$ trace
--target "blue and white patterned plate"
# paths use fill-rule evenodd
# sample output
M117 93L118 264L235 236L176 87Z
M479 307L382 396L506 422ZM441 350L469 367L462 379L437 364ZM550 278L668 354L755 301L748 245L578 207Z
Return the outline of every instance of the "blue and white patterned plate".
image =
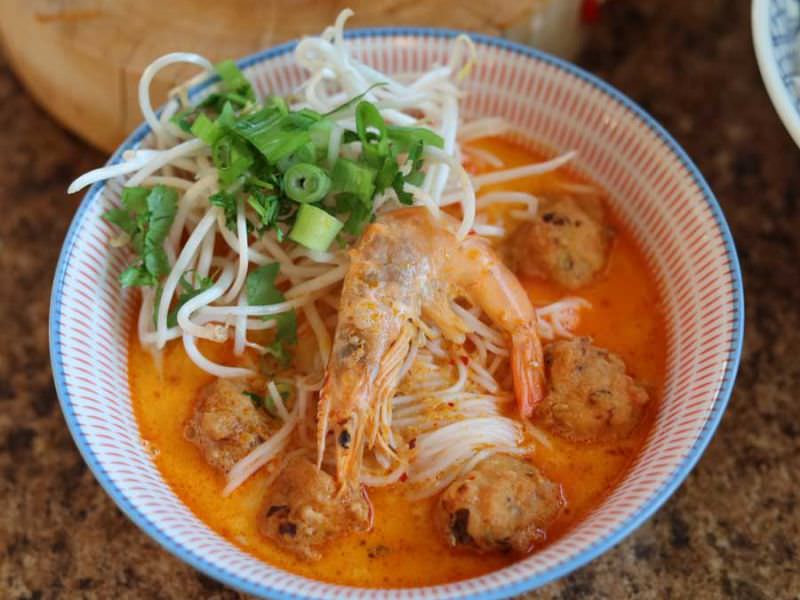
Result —
M79 449L100 483L129 517L162 546L191 565L226 584L263 598L498 598L524 592L565 575L608 550L651 516L683 481L708 444L727 404L738 365L743 333L743 290L734 244L719 205L695 165L662 127L621 93L577 67L527 47L490 37L473 36L480 60L465 82L464 112L472 116L497 115L511 121L520 143L531 145L533 139L553 152L578 151L574 168L609 191L613 209L637 239L660 287L667 330L667 377L654 428L631 470L602 504L559 540L524 560L488 575L456 583L406 590L369 590L328 584L287 573L255 558L213 531L187 508L164 480L142 442L132 409L127 373L128 340L136 311L134 294L119 287L117 278L126 263L122 251L109 246L110 228L99 215L119 198L121 181L95 184L84 198L64 242L52 292L50 332L53 373L65 418ZM351 32L348 39L355 54L381 70L393 72L425 69L446 59L456 32L431 29L384 29ZM290 92L305 77L292 59L292 42L244 59L240 64L260 94ZM123 151L149 144L150 131L143 124L115 153L110 163L119 162ZM208 90L206 83L193 91L195 98Z
M786 128L795 141L800 147L800 0L752 0L752 32L759 68L767 90L775 108Z

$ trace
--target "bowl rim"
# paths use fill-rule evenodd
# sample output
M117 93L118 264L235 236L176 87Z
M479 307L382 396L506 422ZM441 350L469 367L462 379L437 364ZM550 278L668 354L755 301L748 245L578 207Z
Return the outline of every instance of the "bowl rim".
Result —
M796 145L800 146L800 109L798 105L798 97L793 95L787 87L780 72L770 29L770 8L772 4L772 0L753 0L751 6L751 29L755 53L759 70L770 99L784 126L794 141Z
M466 33L476 43L500 48L555 67L593 86L632 113L640 123L650 129L677 159L700 190L723 240L732 286L733 324L726 368L711 410L697 438L685 458L645 505L641 506L631 518L572 558L545 571L504 585L460 597L486 600L505 597L526 592L558 579L583 566L616 545L651 517L683 482L702 455L717 428L731 395L740 361L744 329L744 294L740 266L733 238L719 203L699 170L679 144L658 122L636 103L611 85L574 64L534 48L493 36L443 28L409 27L355 28L346 32L345 39L407 37L439 38L450 39ZM94 199L105 187L104 181L92 185L82 200L66 234L55 272L50 301L49 341L53 379L67 426L83 458L99 483L126 516L161 547L199 571L237 590L260 597L286 599L303 597L249 581L212 563L175 540L144 515L115 484L103 468L80 428L66 387L60 339L61 304L66 268L73 249L78 228ZM294 50L299 40L292 40L245 57L235 62L242 68L284 55ZM123 152L139 143L151 130L143 122L111 156L107 164L119 162ZM190 89L193 96L218 80L212 77ZM411 595L436 585L405 589ZM373 589L345 586L357 590Z

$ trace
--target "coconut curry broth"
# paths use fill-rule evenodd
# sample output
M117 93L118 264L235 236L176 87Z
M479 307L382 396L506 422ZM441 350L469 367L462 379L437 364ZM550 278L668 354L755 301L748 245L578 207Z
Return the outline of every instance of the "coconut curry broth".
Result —
M159 375L150 355L131 334L130 383L141 434L165 478L181 499L205 522L236 545L271 564L303 576L343 584L378 587L402 587L444 583L485 574L513 562L514 557L506 555L476 555L447 548L434 529L431 515L435 499L408 501L396 487L369 490L374 510L374 528L367 533L355 534L329 545L320 561L307 564L273 545L257 533L255 516L265 491L266 476L259 472L228 498L222 498L223 477L206 464L194 446L183 438L183 426L198 390L213 379L190 362L181 344L169 344L163 355L163 377ZM665 338L658 295L641 255L633 241L610 214L609 219L616 234L607 271L598 281L573 293L541 280L525 279L524 284L535 304L546 304L567 295L577 295L590 301L594 308L583 311L575 333L591 336L596 344L621 355L631 375L646 386L652 398L644 420L631 437L621 442L598 444L574 444L551 435L549 448L534 440L533 462L552 480L561 483L568 506L547 534L550 543L599 503L629 467L649 431L662 388L665 363ZM507 168L539 158L520 148L497 140L483 140L476 145L502 158ZM566 178L562 174L526 179L493 188L543 193ZM201 343L201 350L215 361L232 360L230 347ZM479 165L468 165L473 172L483 171Z

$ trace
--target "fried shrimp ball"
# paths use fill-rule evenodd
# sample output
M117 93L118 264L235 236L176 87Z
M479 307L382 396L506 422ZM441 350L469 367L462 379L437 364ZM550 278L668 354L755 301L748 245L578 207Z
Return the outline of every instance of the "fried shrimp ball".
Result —
M226 473L241 459L256 447L267 439L276 428L276 422L266 412L255 405L251 395L255 390L255 383L247 380L219 378L201 389L194 403L193 411L184 428L185 437L198 447L206 461L215 468Z
M258 515L258 528L261 534L285 549L306 560L317 560L321 557L320 548L332 540L350 533L369 529L372 521L372 509L366 494L360 485L339 490L333 477L302 456L297 456L290 461L269 489L264 499Z
M603 210L598 199L596 203L587 200L580 204L574 198L565 197L542 202L535 220L520 225L514 232L507 243L507 254L511 268L522 275L549 279L573 290L591 283L605 268L610 250L611 236L603 218Z
M629 436L641 419L648 397L646 390L628 375L622 359L607 350L594 346L587 337L557 341L546 346L544 351L547 386L546 395L537 412L545 425L555 433L575 441L605 441L623 438Z
M482 461L471 471L453 482L443 493L437 505L434 518L440 532L450 547L461 547L480 552L510 552L525 553L546 538L545 530L565 505L560 486L544 477L532 464L518 458L505 455L496 455Z

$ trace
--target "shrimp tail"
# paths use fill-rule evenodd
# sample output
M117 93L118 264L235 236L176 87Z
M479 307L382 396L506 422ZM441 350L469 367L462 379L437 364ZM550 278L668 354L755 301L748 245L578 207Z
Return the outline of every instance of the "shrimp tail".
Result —
M522 418L531 418L537 405L541 402L544 392L544 365L542 348L534 324L516 331L512 335L511 364L515 394L519 413Z

